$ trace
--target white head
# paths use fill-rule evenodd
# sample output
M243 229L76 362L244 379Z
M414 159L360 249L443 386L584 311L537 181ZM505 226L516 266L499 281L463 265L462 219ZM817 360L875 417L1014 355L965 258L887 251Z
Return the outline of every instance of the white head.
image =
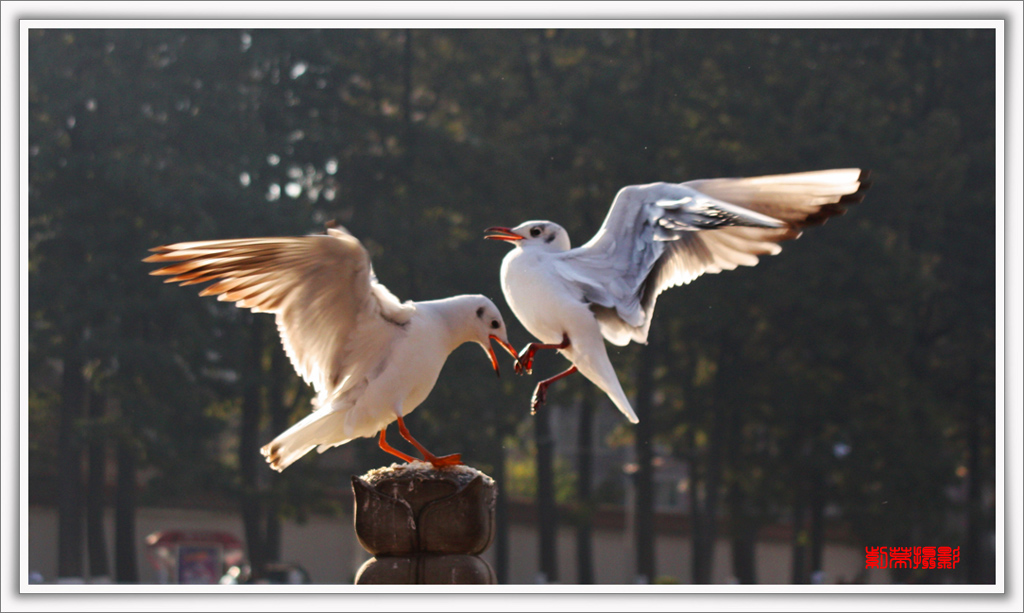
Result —
M489 228L485 231L491 233L484 237L490 239L508 241L524 249L541 249L547 251L565 251L570 249L570 240L565 229L554 222L539 220L523 222L514 228L496 227Z
M508 340L506 328L500 312L494 303L484 295L462 295L437 302L448 302L450 306L445 315L448 326L455 332L457 343L476 342L483 348L490 358L494 369L500 375L498 361L490 341L495 341L515 358L517 353Z

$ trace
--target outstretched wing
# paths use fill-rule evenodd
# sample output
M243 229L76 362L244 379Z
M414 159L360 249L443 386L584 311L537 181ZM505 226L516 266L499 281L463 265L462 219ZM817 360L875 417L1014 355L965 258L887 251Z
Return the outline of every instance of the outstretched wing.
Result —
M563 253L556 266L564 278L582 287L598 318L604 336L615 345L626 345L631 339L645 344L657 296L669 287L688 283L701 275L757 264L760 255L774 255L782 251L779 242L799 237L803 228L824 223L829 217L845 213L846 205L863 200L868 173L859 169L838 169L770 176L697 180L679 184L657 183L623 188L617 195L601 228L587 244Z
M320 393L336 391L363 364L374 363L408 321L415 307L408 303L403 304L375 279L368 253L359 241L345 230L330 228L327 235L199 241L156 247L145 262L176 262L149 273L153 275L173 275L166 281L188 285L217 280L201 292L202 296L212 295L253 311L274 313L284 348L296 371Z

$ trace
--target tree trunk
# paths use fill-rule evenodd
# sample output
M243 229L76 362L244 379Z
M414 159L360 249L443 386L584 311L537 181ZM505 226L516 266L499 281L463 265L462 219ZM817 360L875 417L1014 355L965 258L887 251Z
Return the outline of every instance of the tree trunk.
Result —
M116 453L117 465L117 490L115 498L115 573L118 583L138 583L138 574L136 547L136 528L135 524L136 494L137 454L134 437L124 437L119 442Z
M706 480L702 474L703 468L698 461L699 455L696 450L694 432L697 426L697 420L693 418L686 431L685 442L688 454L690 524L692 564L691 573L691 582L695 584L708 583L712 561L711 556L711 549L708 538L709 533L705 516L705 505L701 493L706 487Z
M290 367L284 352L280 347L275 347L272 354L270 379L268 393L269 398L268 409L271 414L271 429L274 435L283 432L287 429L290 409L285 400L285 384L288 379ZM266 471L270 475L272 496L266 501L265 508L266 517L265 554L267 561L281 561L281 523L280 519L281 483L277 473Z
M533 67L529 55L529 43L526 38L527 32L522 30L518 39L520 54L520 68L523 75L523 80L527 99L531 105L537 101L537 85Z
M708 550L703 512L700 497L700 492L703 480L700 476L696 460L696 453L692 452L689 464L689 492L691 547L691 557L692 561L691 576L691 582L695 584L707 583L705 567L709 564L710 557ZM692 426L687 432L688 448L693 449Z
M743 522L735 526L731 544L731 549L733 569L733 575L739 584L756 584L756 548L757 530L747 522Z
M717 539L717 514L721 477L723 469L722 447L723 435L723 419L721 413L712 407L712 420L709 447L706 464L703 493L698 512L694 519L694 542L695 546L694 567L694 582L698 584L709 584L712 580L714 564L714 556ZM693 492L693 496L697 498L697 492ZM699 541L699 552L696 546Z
M812 474L811 489L809 497L810 514L809 557L809 564L808 582L821 581L823 569L823 557L825 541L824 521L825 491L825 484L818 470L814 470Z
M703 496L699 495L699 488L691 493L691 505L693 541L693 582L697 584L710 584L712 579L714 566L714 555L717 538L717 514L720 465L720 461L712 452L708 460L707 473L703 481Z
M242 413L239 452L239 462L241 478L241 491L240 502L248 555L254 577L261 576L266 561L262 506L259 488L258 471L262 462L259 450L259 425L261 414L261 402L260 395L262 375L261 359L263 348L262 317L252 315L250 323L250 334L247 356L243 364L243 384Z
M403 81L403 122L406 144L411 165L415 155L415 137L412 118L413 90L412 80L414 56L413 38L414 34L412 30L404 30L403 61L402 77Z
M504 487L506 477L505 462L506 462L504 445L498 445L497 456L494 465L494 480L498 488L495 512L495 566L496 580L498 584L509 584L509 561L510 557L509 538L509 523L507 498Z
M795 440L799 456L793 480L794 485L792 559L791 580L793 584L809 584L808 559L808 547L810 539L806 523L810 505L809 496L813 476L810 466L812 462L809 417L799 410L796 415Z
M962 558L965 562L967 584L990 583L995 581L993 563L995 559L986 552L983 556L982 540L986 525L991 521L986 519L982 498L982 463L980 457L982 450L981 420L985 417L979 409L982 405L967 398L965 403L967 407L967 418L968 474L966 549ZM970 372L969 382L977 380L978 370L975 365Z
M808 537L805 518L807 508L804 483L802 479L796 485L793 516L792 553L791 584L808 584L807 563L807 545Z
M417 151L416 132L412 118L414 54L414 30L405 29L404 34L401 75L403 84L403 101L402 106L405 153L402 159L400 174L408 193L415 194L419 191L417 177ZM401 197L402 204L407 210L405 214L400 214L397 227L401 230L401 239L412 253L420 253L420 242L421 228L416 228L414 222L421 213L421 203L412 198ZM407 258L407 263L408 296L421 296L420 288L421 276L419 272L422 262L417 258ZM395 227L393 216L388 223L393 231Z
M88 461L89 465L88 482L86 490L86 506L87 543L89 562L89 573L91 578L110 577L110 566L108 557L104 523L104 513L106 497L106 436L102 436L99 431L105 414L105 398L97 393L89 393L89 417L92 428L88 446Z
M580 510L576 534L577 584L594 584L593 553L592 534L593 530L592 523L594 507L592 487L593 475L593 438L594 386L587 386L582 396L578 426L577 463L577 504Z
M714 567L714 550L716 541L715 518L705 503L694 519L694 555L693 578L694 584L710 584ZM708 485L706 489L711 489Z
M534 418L537 453L537 497L539 548L539 566L545 582L558 582L557 551L557 512L554 482L554 442L550 429L550 419L551 409L550 405L540 409Z
M637 385L636 412L640 422L635 426L637 466L635 475L636 495L635 521L634 531L636 542L636 570L637 580L646 583L652 583L656 575L654 510L655 498L653 432L654 434L653 411L653 373L659 361L659 346L656 338L652 338L649 346L645 348L637 377Z
M757 528L746 507L746 492L742 490L739 484L733 484L728 498L731 539L732 574L739 584L756 584L756 552Z
M57 454L58 478L58 578L79 578L84 576L83 562L82 469L82 450L80 434L78 430L86 395L86 388L81 357L75 349L65 353L62 380L62 400L58 428L58 450Z
M748 501L749 495L740 476L746 469L741 466L741 451L744 445L742 433L742 420L739 409L740 401L733 395L727 395L724 406L726 423L725 454L728 466L733 476L729 481L726 497L731 538L732 575L739 584L756 584L756 547L758 527L751 515ZM729 355L733 355L733 350L727 350Z

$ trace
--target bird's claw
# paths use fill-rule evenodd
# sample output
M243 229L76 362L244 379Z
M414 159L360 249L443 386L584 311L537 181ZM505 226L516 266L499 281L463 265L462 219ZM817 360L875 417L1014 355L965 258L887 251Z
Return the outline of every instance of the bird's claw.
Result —
M452 454L440 457L432 456L424 458L436 468L439 468L449 466L461 465L461 454Z
M533 395L531 401L531 415L536 415L537 409L544 405L546 401L546 387L538 386Z
M534 352L532 351L530 346L526 346L517 357L514 367L517 375L524 375L522 374L532 375L532 366L534 358Z

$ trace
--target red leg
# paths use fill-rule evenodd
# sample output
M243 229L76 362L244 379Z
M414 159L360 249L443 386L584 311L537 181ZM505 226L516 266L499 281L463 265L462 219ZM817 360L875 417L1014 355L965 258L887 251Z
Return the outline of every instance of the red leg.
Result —
M379 445L382 450L399 458L407 462L411 462L416 461L416 459L390 446L386 441L386 426L380 431L379 440Z
M537 386L533 395L531 406L531 415L536 414L536 410L546 402L546 391L548 386L552 383L567 376L577 372L577 368L574 364L571 368L559 374L540 382Z
M434 455L427 450L417 441L412 436L405 425L403 417L399 416L398 421L399 429L402 436L424 455L424 459L437 467L457 465L461 464L461 454L455 454L439 457Z
M515 370L517 374L523 374L524 370L528 374L532 374L532 365L535 352L542 349L560 349L568 347L570 344L569 336L563 332L563 338L560 344L529 343L520 353L515 364Z

